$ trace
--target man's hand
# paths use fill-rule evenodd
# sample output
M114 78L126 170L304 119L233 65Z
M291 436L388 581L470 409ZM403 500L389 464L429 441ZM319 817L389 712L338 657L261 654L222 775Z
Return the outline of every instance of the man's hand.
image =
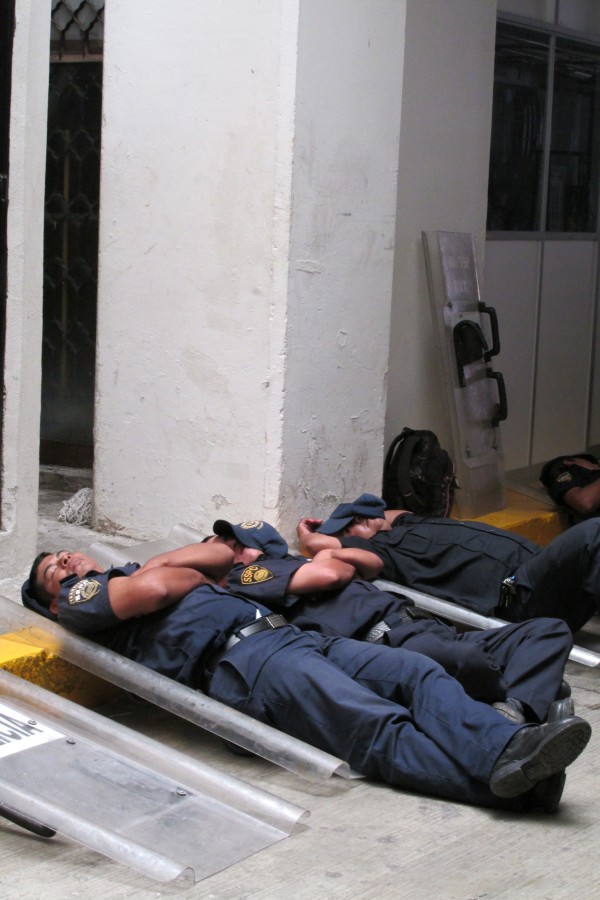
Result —
M299 537L304 534L311 534L315 532L317 528L323 524L324 519L309 517L303 517L298 524L297 529L298 538Z
M316 529L323 524L323 520L318 518L310 517L305 517L300 520L296 529L301 553L306 556L313 557L321 550L326 549L340 549L341 545L339 540L335 537L318 533Z

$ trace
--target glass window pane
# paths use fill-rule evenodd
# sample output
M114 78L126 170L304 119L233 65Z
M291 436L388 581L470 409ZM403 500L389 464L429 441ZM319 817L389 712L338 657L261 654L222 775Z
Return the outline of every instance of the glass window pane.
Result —
M593 232L597 229L598 175L600 140L599 90L600 50L559 38L556 42L556 54L552 111L552 128L548 190L547 231Z
M493 231L536 231L540 229L541 201L543 166L543 146L549 48L549 37L529 30L499 23L497 28L496 45L487 228Z

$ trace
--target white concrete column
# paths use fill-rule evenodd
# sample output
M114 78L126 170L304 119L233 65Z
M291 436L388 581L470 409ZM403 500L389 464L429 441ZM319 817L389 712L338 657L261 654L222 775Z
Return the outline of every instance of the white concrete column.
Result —
M366 490L380 493L396 216L397 171L404 53L405 2L304 1L301 6L296 107L286 363L286 385L281 484L279 504L284 529L288 534L302 514L326 514L333 506Z
M177 520L207 528L217 514L234 519L265 516L286 531L327 492L331 500L376 485L381 467L395 211L396 176L405 3L394 0L282 0L267 2L188 0L146 5L141 28L138 8L126 0L112 0L106 9L94 489L97 524L104 529L155 536Z
M14 36L10 120L9 196L7 226L7 285L4 419L3 423L4 445L2 449L2 504L0 540L0 562L5 573L27 566L35 553L37 537L37 502L38 498L42 312L42 281L45 158L47 115L50 15L50 0L16 0L16 27Z

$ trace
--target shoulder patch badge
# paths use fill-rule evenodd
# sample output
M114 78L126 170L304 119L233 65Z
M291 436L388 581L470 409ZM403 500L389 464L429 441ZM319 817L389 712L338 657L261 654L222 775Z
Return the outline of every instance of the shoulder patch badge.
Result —
M68 601L69 605L77 605L85 602L93 598L101 590L101 583L94 579L83 579L75 584L70 590L68 594Z
M556 479L556 483L560 484L565 483L572 482L573 478L572 474L567 470L559 475Z
M265 567L257 565L250 565L245 568L241 574L241 583L245 585L262 583L274 578L273 573Z

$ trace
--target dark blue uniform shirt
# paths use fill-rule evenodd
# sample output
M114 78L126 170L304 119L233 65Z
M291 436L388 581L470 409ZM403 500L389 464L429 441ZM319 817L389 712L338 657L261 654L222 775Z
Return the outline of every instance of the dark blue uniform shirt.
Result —
M379 532L370 539L351 537L341 537L341 547L356 547L376 553L384 563L380 578L396 582L489 615L500 603L502 581L515 573L519 566L538 552L540 547L521 536L477 522L466 522L444 518L426 518L410 514L402 514L395 519L391 530Z
M299 595L288 592L288 584L294 573L302 566L311 563L303 558L289 555L282 559L260 557L253 566L237 565L231 571L228 577L227 587L231 592L255 601L266 603L270 608L279 610L292 623L304 631L313 630L328 636L343 636L361 639L377 624L401 610L414 605L412 601L382 591L367 581L356 579L339 590ZM414 628L418 632L421 626L415 623Z
M153 613L125 620L119 619L111 609L108 592L109 581L115 577L127 577L139 568L136 563L98 573L89 572L83 580L73 576L63 580L58 605L58 621L69 630L91 637L95 641L127 657L188 686L199 686L204 676L204 667L212 654L223 647L227 638L237 630L249 624L259 616L268 615L270 609L238 597L234 597L216 585L202 585L171 606Z

